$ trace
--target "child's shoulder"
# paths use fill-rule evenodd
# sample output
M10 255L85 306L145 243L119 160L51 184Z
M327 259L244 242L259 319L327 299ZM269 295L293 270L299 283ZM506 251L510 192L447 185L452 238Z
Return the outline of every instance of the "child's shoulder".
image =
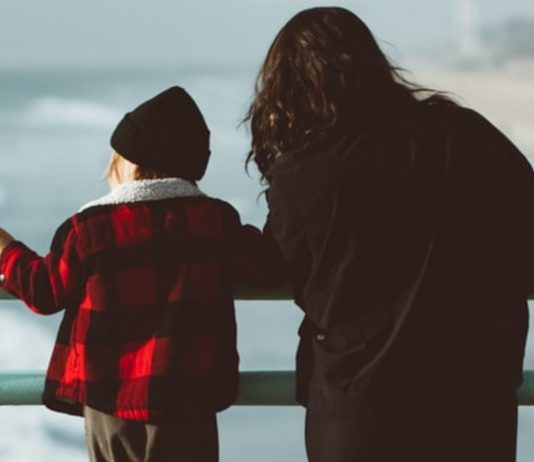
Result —
M192 216L197 216L202 215L207 216L211 214L215 216L222 216L225 223L226 223L232 227L241 223L240 215L236 208L230 203L222 199L207 196L201 197L191 198L183 203L187 211L190 211Z
M226 229L233 229L241 223L239 214L233 205L224 200L207 196L199 196L195 197L185 197L153 201L112 204L99 204L83 208L63 221L56 230L52 246L59 248L67 242L79 242L92 248L98 241L103 247L115 241L117 232L121 235L125 233L133 236L152 228L151 224L153 212L159 215L163 212L169 212L180 218L199 226L199 223L217 223L221 217Z
M239 213L235 207L231 204L223 199L211 197L206 196L205 199L211 204L216 207L220 208L225 212L231 215L235 215L238 219L239 217Z
M132 219L136 222L135 217L141 218L153 210L174 210L180 213L185 211L186 215L210 214L211 213L224 216L226 220L240 222L240 214L233 205L223 199L202 195L176 198L172 198L149 201L140 201L113 203L89 203L64 221L59 228L66 232L70 230L82 230L90 226L91 228L117 221Z

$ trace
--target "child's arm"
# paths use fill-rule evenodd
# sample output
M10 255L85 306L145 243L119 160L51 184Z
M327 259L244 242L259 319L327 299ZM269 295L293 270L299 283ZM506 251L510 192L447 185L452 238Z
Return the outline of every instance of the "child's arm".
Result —
M8 232L1 228L0 229L0 255L7 246L12 243L15 239Z
M41 314L51 314L63 309L72 298L79 283L79 264L77 255L76 232L70 221L66 221L57 231L52 242L50 253L45 257L41 257L22 243L16 240L3 230L0 233L0 287L23 301L32 310Z

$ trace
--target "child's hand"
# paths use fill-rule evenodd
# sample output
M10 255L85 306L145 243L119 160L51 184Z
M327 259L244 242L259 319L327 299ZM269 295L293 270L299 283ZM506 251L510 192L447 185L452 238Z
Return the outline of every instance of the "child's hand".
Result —
M1 228L0 229L0 255L6 247L15 240L8 232Z

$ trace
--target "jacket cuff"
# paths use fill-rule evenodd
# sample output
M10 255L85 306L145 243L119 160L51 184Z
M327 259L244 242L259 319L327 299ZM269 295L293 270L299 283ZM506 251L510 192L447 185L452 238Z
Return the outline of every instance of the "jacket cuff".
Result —
M13 241L5 247L0 256L0 289L7 291L9 291L9 282L14 262L22 252L23 252L28 248L22 242L18 241Z

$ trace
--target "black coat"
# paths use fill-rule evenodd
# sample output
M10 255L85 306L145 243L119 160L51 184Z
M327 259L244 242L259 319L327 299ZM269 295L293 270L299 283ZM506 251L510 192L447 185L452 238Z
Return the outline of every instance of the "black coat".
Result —
M453 413L507 401L520 383L528 319L527 294L534 289L534 175L528 162L503 134L476 112L445 103L411 103L396 109L386 108L359 119L348 117L306 149L281 155L269 170L269 227L290 267L296 302L305 312L297 361L298 400L313 410L356 419Z

